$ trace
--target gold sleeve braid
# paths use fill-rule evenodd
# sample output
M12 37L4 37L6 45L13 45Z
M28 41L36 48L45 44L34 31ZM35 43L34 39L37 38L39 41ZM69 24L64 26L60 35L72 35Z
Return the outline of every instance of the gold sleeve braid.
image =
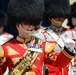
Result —
M64 50L62 51L64 55L71 59L75 57L73 56L72 56L69 54Z

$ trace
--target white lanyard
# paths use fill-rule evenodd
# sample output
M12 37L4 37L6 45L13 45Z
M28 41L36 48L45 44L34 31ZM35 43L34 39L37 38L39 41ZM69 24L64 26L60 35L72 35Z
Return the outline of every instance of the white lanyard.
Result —
M64 47L64 43L62 39L57 36L59 35L57 35L52 31L54 30L48 29L47 32L59 45L63 48Z

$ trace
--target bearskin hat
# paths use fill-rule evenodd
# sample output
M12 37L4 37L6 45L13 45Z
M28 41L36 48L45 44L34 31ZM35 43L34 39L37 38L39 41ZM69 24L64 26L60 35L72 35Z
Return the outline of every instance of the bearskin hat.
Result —
M44 4L45 6L45 16L51 18L57 18L62 17L67 18L70 14L70 5L69 0L45 0Z
M7 9L8 14L8 18L10 23L12 26L16 25L16 23L21 23L21 21L27 22L34 25L38 25L42 19L43 18L44 8L44 0L10 0L8 6L8 11Z
M0 27L5 27L7 24L7 15L4 11L0 11Z
M74 28L74 25L72 23L72 17L76 17L76 2L72 4L71 7L71 15L69 19L68 17L68 21L67 25L70 26L70 29Z
M71 15L72 17L76 17L76 1L75 3L71 5Z

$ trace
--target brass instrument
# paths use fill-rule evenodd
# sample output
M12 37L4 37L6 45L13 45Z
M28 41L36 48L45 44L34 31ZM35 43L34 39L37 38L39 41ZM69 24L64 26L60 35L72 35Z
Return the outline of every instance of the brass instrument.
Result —
M34 62L34 63L39 53L41 53L41 52L39 52L40 50L43 51L40 49L40 47L39 47L40 45L39 44L31 44L29 43L27 47L28 47L25 53L25 54L14 66L11 70L8 75L24 75L27 72L27 70L30 69ZM30 44L30 45L29 44ZM29 47L30 46L30 47Z
M31 53L33 52L29 51L28 52L26 55L26 56L19 60L19 63L18 61L9 73L8 75L23 75L33 64L38 55L38 53L37 52ZM35 58L31 57L35 54L36 55Z

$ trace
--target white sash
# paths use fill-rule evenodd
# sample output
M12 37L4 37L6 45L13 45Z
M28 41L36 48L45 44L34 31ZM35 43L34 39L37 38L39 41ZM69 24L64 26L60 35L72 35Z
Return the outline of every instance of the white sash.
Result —
M64 43L62 39L57 36L59 35L57 35L52 31L54 30L48 29L47 32L59 45L63 48L64 48Z
M74 59L72 59L68 66L69 71L68 69L68 75L74 75L73 69L74 71L74 64L73 66Z

